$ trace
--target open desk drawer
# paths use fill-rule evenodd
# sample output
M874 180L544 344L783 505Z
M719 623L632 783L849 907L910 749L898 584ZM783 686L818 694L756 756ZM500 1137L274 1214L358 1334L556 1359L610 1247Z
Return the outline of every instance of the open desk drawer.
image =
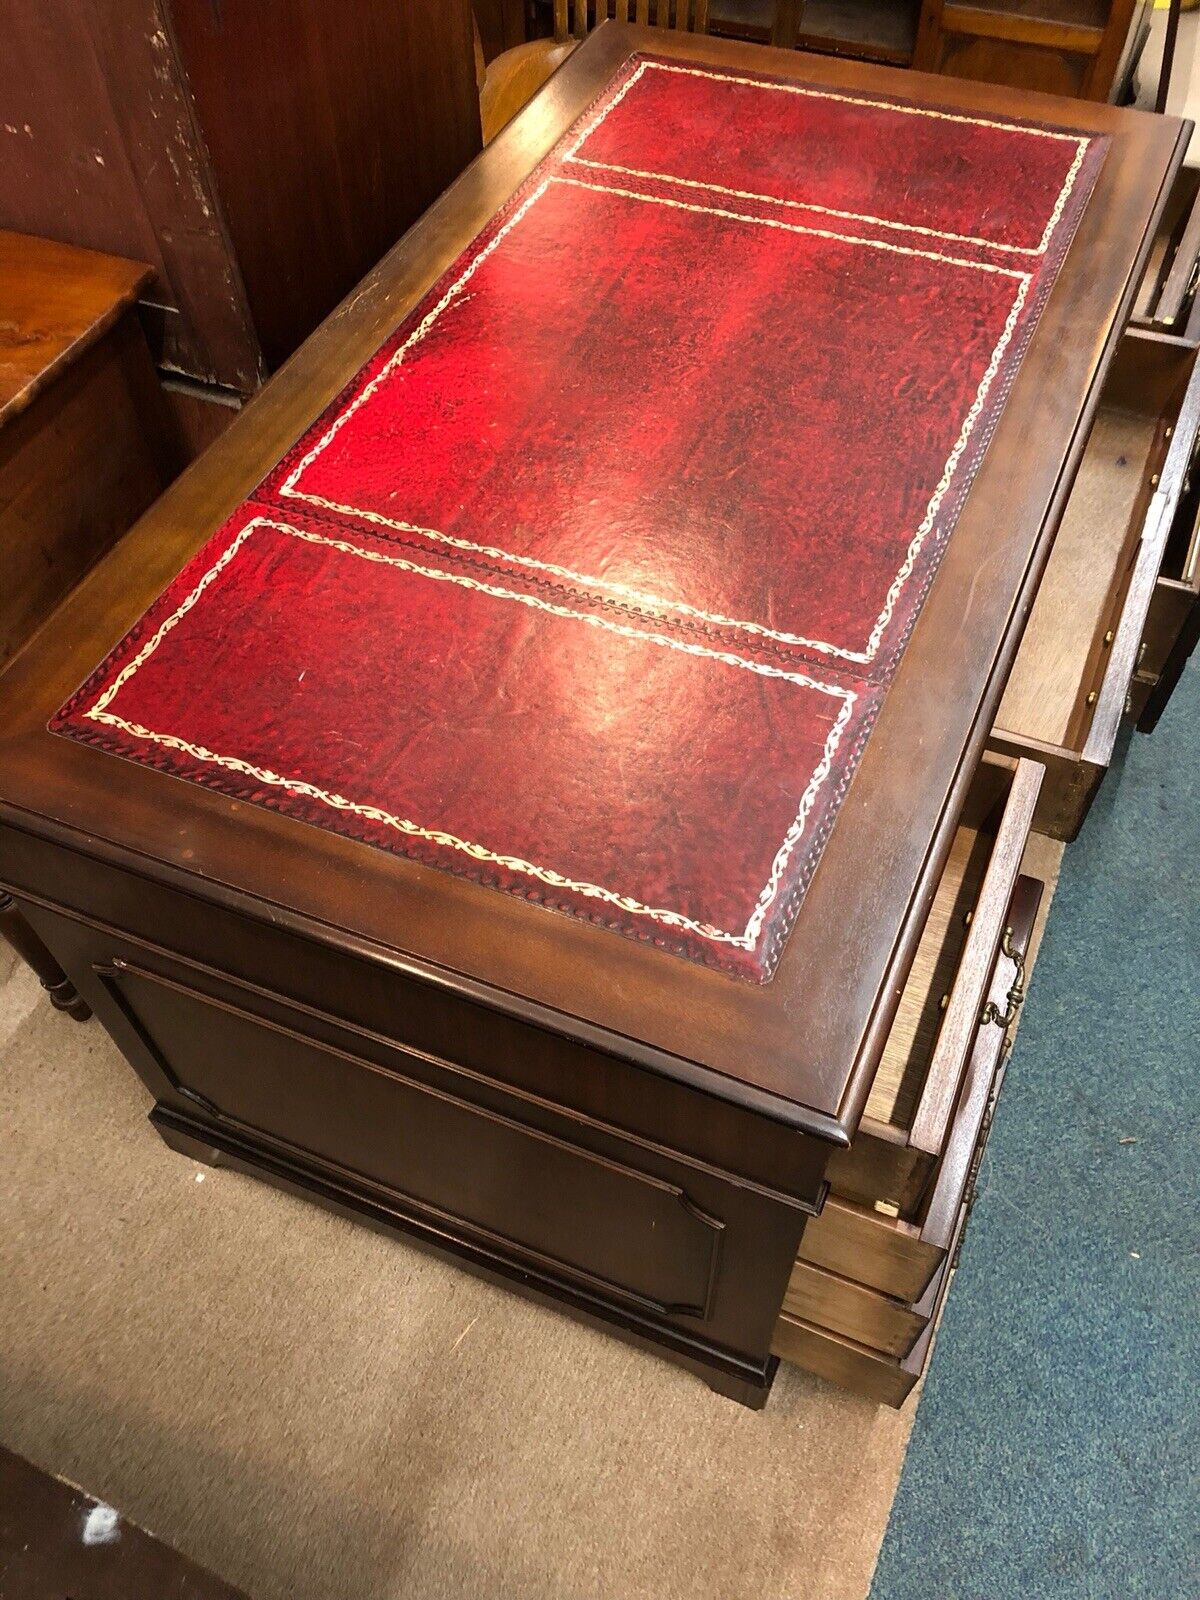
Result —
M908 1220L918 1215L953 1132L956 1106L976 1037L981 1034L995 1043L1003 1039L1004 1028L979 1023L1005 936L1008 910L1036 805L1041 770L1030 762L1012 767L989 759L981 765L947 860L853 1146L836 1152L825 1171L833 1196ZM923 1289L935 1264L924 1275Z
M820 1217L809 1224L776 1328L772 1347L779 1356L885 1403L901 1405L922 1373L973 1197L975 1180L1003 1076L1007 1028L993 1020L976 1026L953 1118L945 1137L936 1173L922 1202L911 1218L896 1217L830 1196ZM1011 1013L1011 998L1023 982L1025 957L1042 893L1040 881L1020 876L1007 907L1003 948L993 970L985 1004L1000 1014Z
M1194 338L1200 333L1200 314L1196 310L1196 288L1200 273L1200 169L1184 166L1179 169L1160 222L1134 307L1131 325Z
M1165 556L1151 597L1136 669L1129 697L1129 708L1141 732L1152 732L1200 636L1200 473L1195 455L1184 481L1179 510L1170 525Z
M939 1287L964 1214L1011 1017L1021 994L1025 951L1041 894L1041 883L1018 876L1038 798L1042 770L1031 762L1011 763L992 757L981 765L947 860L854 1144L834 1156L826 1170L831 1190L821 1213L806 1228L773 1343L778 1355L850 1383L864 1359L890 1366L884 1389L894 1388L892 1368L918 1355L937 1307ZM848 1371L845 1345L848 1340L857 1352Z
M1156 629L1153 659L1162 663L1166 692L1173 682L1164 667L1191 614L1185 593L1167 593L1175 559L1182 589L1190 548L1193 578L1195 505L1190 486L1190 469L1200 427L1200 372L1195 345L1159 333L1127 332L1114 362L992 732L991 748L1040 761L1047 769L1035 828L1058 839L1073 839L1112 759L1121 719L1128 708L1139 660L1152 654L1148 629Z

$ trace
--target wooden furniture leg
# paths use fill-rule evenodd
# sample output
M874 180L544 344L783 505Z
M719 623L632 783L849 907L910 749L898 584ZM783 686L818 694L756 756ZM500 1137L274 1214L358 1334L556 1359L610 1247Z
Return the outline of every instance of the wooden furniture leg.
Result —
M79 1022L91 1019L91 1011L41 940L27 922L10 895L0 891L0 934L36 974L55 1008L66 1013Z

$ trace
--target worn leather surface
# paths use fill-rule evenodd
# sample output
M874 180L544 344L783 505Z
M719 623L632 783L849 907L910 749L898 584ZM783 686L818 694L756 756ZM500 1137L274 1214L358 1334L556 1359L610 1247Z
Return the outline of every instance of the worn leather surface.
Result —
M634 61L56 719L56 730L759 981L769 978L1103 156L1103 142L641 59Z

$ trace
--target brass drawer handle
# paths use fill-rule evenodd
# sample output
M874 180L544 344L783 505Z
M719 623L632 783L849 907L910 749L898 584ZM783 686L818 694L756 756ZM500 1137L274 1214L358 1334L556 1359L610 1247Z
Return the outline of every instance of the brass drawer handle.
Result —
M1005 928L1001 949L1005 957L1014 963L1016 970L1013 983L1007 995L1005 1008L1003 1013L994 1001L989 1000L980 1017L980 1026L996 1023L1006 1030L1014 1024L1025 998L1025 979L1026 975L1025 954L1013 949L1013 927Z

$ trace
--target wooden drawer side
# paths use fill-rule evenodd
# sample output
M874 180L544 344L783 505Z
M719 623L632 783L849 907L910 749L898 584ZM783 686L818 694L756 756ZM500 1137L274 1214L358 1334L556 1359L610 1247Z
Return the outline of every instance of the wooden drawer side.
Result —
M927 1325L927 1319L910 1303L879 1293L860 1283L801 1260L796 1262L780 1316L812 1323L892 1357L901 1358L909 1354Z

